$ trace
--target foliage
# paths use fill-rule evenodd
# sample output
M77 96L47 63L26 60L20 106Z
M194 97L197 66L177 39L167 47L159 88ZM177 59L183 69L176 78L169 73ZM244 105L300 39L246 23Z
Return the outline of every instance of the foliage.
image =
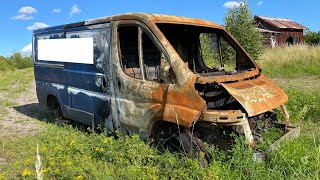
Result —
M305 43L309 45L320 45L320 31L318 32L309 31L305 33L304 38Z
M212 45L213 44L212 39L213 41L212 37L209 36L212 34L208 33L201 33L199 39L200 37L200 43L202 55L203 60L205 65L210 68L215 67L219 68L220 66L220 64L219 53L215 52L215 51Z
M219 68L221 67L220 59L220 55L223 61L224 68L227 70L234 70L236 67L236 53L234 49L232 47L224 38L220 37L219 36L219 39L215 33L203 33L201 34L200 35L200 42L203 60L205 65L210 68L212 67ZM221 48L221 51L218 49Z
M291 88L290 87L286 89L286 93L287 93L289 97L289 101L287 105L291 119L291 121L295 122L299 122L303 121L303 122L311 124L316 123L320 123L320 108L319 104L320 100L320 89L319 89L312 91L308 91L301 89L299 89Z
M225 17L224 21L227 32L228 31L233 35L242 46L254 59L258 59L259 55L260 55L262 50L261 35L254 24L254 19L248 6L248 2L246 1L241 2L239 7L237 8L229 9Z
M25 57L23 57L22 58L21 53L17 52L15 53L13 53L10 57L6 58L7 57L0 56L0 72L3 71L28 68L33 66L32 59L33 58L29 56Z
M302 76L316 75L320 75L320 46L290 46L290 47L267 49L264 50L264 52L258 61L259 66L260 64L264 73L272 77L276 77L295 78Z

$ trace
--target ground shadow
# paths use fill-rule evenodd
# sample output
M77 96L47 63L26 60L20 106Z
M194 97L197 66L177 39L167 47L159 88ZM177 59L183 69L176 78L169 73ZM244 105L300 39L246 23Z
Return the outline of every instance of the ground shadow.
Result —
M47 110L48 109L42 106L38 103L30 103L32 104L28 104L17 106L12 107L17 111L31 118L38 119L36 120L49 122L52 121L55 117L55 115L53 111Z
M89 133L93 131L92 130L91 127L80 122L75 121L66 119L67 120L64 120L58 119L54 111L52 110L47 109L46 107L42 106L38 103L32 103L23 105L18 106L14 106L13 108L20 113L25 115L31 118L41 121L45 122L50 123L61 125L70 125L74 128L79 130L83 132ZM94 130L94 132L100 132L100 130Z

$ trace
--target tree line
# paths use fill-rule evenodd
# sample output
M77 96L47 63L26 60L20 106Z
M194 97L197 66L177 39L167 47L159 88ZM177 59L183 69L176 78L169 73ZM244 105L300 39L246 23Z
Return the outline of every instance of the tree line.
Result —
M20 69L28 68L33 66L32 58L31 56L23 57L20 52L15 52L17 53L14 53L9 57L0 56L0 72L3 71L13 70Z
M313 31L309 31L305 33L304 38L305 43L309 45L320 45L320 31L317 32Z

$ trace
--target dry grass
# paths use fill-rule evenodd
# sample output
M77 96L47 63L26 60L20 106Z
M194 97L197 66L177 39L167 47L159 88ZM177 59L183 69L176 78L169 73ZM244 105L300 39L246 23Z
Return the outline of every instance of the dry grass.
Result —
M262 67L264 73L272 77L279 77L294 78L302 76L316 75L320 75L320 46L309 46L303 45L305 46L295 46L280 48L269 49L265 49L259 60L257 60L258 64Z

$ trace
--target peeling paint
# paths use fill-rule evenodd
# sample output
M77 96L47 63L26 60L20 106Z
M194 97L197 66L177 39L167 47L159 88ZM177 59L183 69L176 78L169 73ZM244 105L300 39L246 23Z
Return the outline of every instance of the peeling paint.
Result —
M73 87L68 87L68 91L70 94L77 95L80 93L84 93L86 96L90 97L94 97L102 100L105 101L109 100L108 96L107 96L104 94L90 91L77 88Z
M58 89L56 90L61 90L65 88L65 86L60 84L52 83L50 84Z

